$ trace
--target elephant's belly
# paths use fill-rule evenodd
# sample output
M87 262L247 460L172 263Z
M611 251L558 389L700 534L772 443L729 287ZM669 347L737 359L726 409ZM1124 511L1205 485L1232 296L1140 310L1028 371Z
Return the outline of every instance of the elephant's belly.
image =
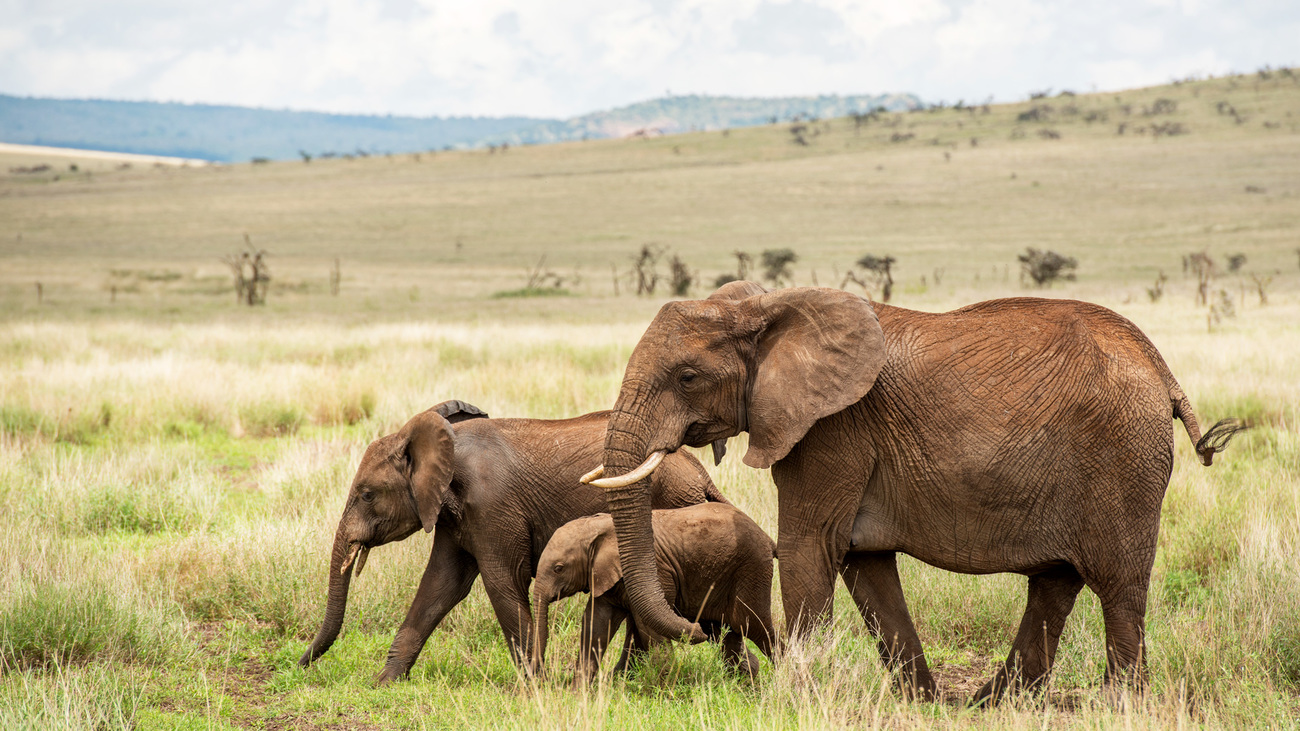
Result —
M849 552L903 552L933 566L953 572L978 574L1008 572L1032 574L1048 566L1070 561L1068 542L1042 525L1041 516L981 515L974 506L963 506L959 509L928 510L917 500L904 515L895 516L888 505L865 499L853 523L849 547Z

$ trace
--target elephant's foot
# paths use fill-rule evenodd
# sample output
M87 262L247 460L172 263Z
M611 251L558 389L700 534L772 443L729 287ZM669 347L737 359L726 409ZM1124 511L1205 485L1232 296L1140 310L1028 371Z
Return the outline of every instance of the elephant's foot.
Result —
M727 667L729 671L734 674L747 677L752 680L757 679L760 673L760 665L758 659L753 653L746 651L743 658L737 657L731 657L727 658Z
M913 672L903 668L898 672L895 679L897 689L904 698L913 701L932 703L938 700L937 686L927 668L922 672Z
M375 686L384 686L389 684L409 677L409 667L404 669L392 666L386 666L374 679Z

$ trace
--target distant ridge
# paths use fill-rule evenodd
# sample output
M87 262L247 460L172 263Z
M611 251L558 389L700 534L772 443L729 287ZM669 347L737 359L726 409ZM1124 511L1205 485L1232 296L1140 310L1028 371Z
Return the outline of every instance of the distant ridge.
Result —
M233 162L254 158L289 159L300 155L400 153L449 148L469 148L501 143L528 144L627 136L640 130L652 134L749 126L797 117L836 117L881 106L897 111L922 105L918 98L911 94L750 98L699 96L667 97L563 120L522 117L420 117L349 115L199 104L35 98L0 95L0 142Z

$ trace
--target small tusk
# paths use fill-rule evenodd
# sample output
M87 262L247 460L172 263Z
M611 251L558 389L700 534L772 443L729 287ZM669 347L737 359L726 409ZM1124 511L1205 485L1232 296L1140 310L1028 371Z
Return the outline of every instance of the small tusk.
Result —
M589 484L596 479L601 478L605 470L604 464L596 466L596 468L585 474L580 479L581 484Z
M351 551L348 557L341 567L340 570L340 575L345 574L356 558L361 547L361 543L354 543Z
M361 574L366 562L370 548L367 546L363 546L358 554L355 567L355 576L359 577Z
M639 467L624 475L594 480L589 484L606 489L625 487L636 483L650 475L657 467L666 455L664 450L653 452Z

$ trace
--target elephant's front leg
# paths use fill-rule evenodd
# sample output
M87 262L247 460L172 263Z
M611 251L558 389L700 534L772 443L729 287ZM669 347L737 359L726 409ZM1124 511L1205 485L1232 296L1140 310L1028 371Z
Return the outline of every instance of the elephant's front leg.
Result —
M627 616L627 612L606 600L596 597L591 597L586 606L583 617L580 645L574 681L575 687L585 686L590 683L597 673L609 642Z
M789 458L774 465L772 473L778 488L778 529L777 552L787 637L806 637L814 628L829 623L838 567L848 548L852 520L860 500L861 486L833 480L810 483L808 475L828 475L824 460L810 458L806 451L797 447Z
M898 671L905 691L923 700L935 700L936 686L927 664L920 640L908 610L897 571L896 553L850 553L845 558L840 572L868 628L877 638L880 655L888 667Z
M384 668L375 681L382 684L398 679L408 673L430 635L446 615L467 596L478 573L477 563L472 555L462 549L452 537L450 530L439 527L436 531L429 561L407 615L390 648Z

